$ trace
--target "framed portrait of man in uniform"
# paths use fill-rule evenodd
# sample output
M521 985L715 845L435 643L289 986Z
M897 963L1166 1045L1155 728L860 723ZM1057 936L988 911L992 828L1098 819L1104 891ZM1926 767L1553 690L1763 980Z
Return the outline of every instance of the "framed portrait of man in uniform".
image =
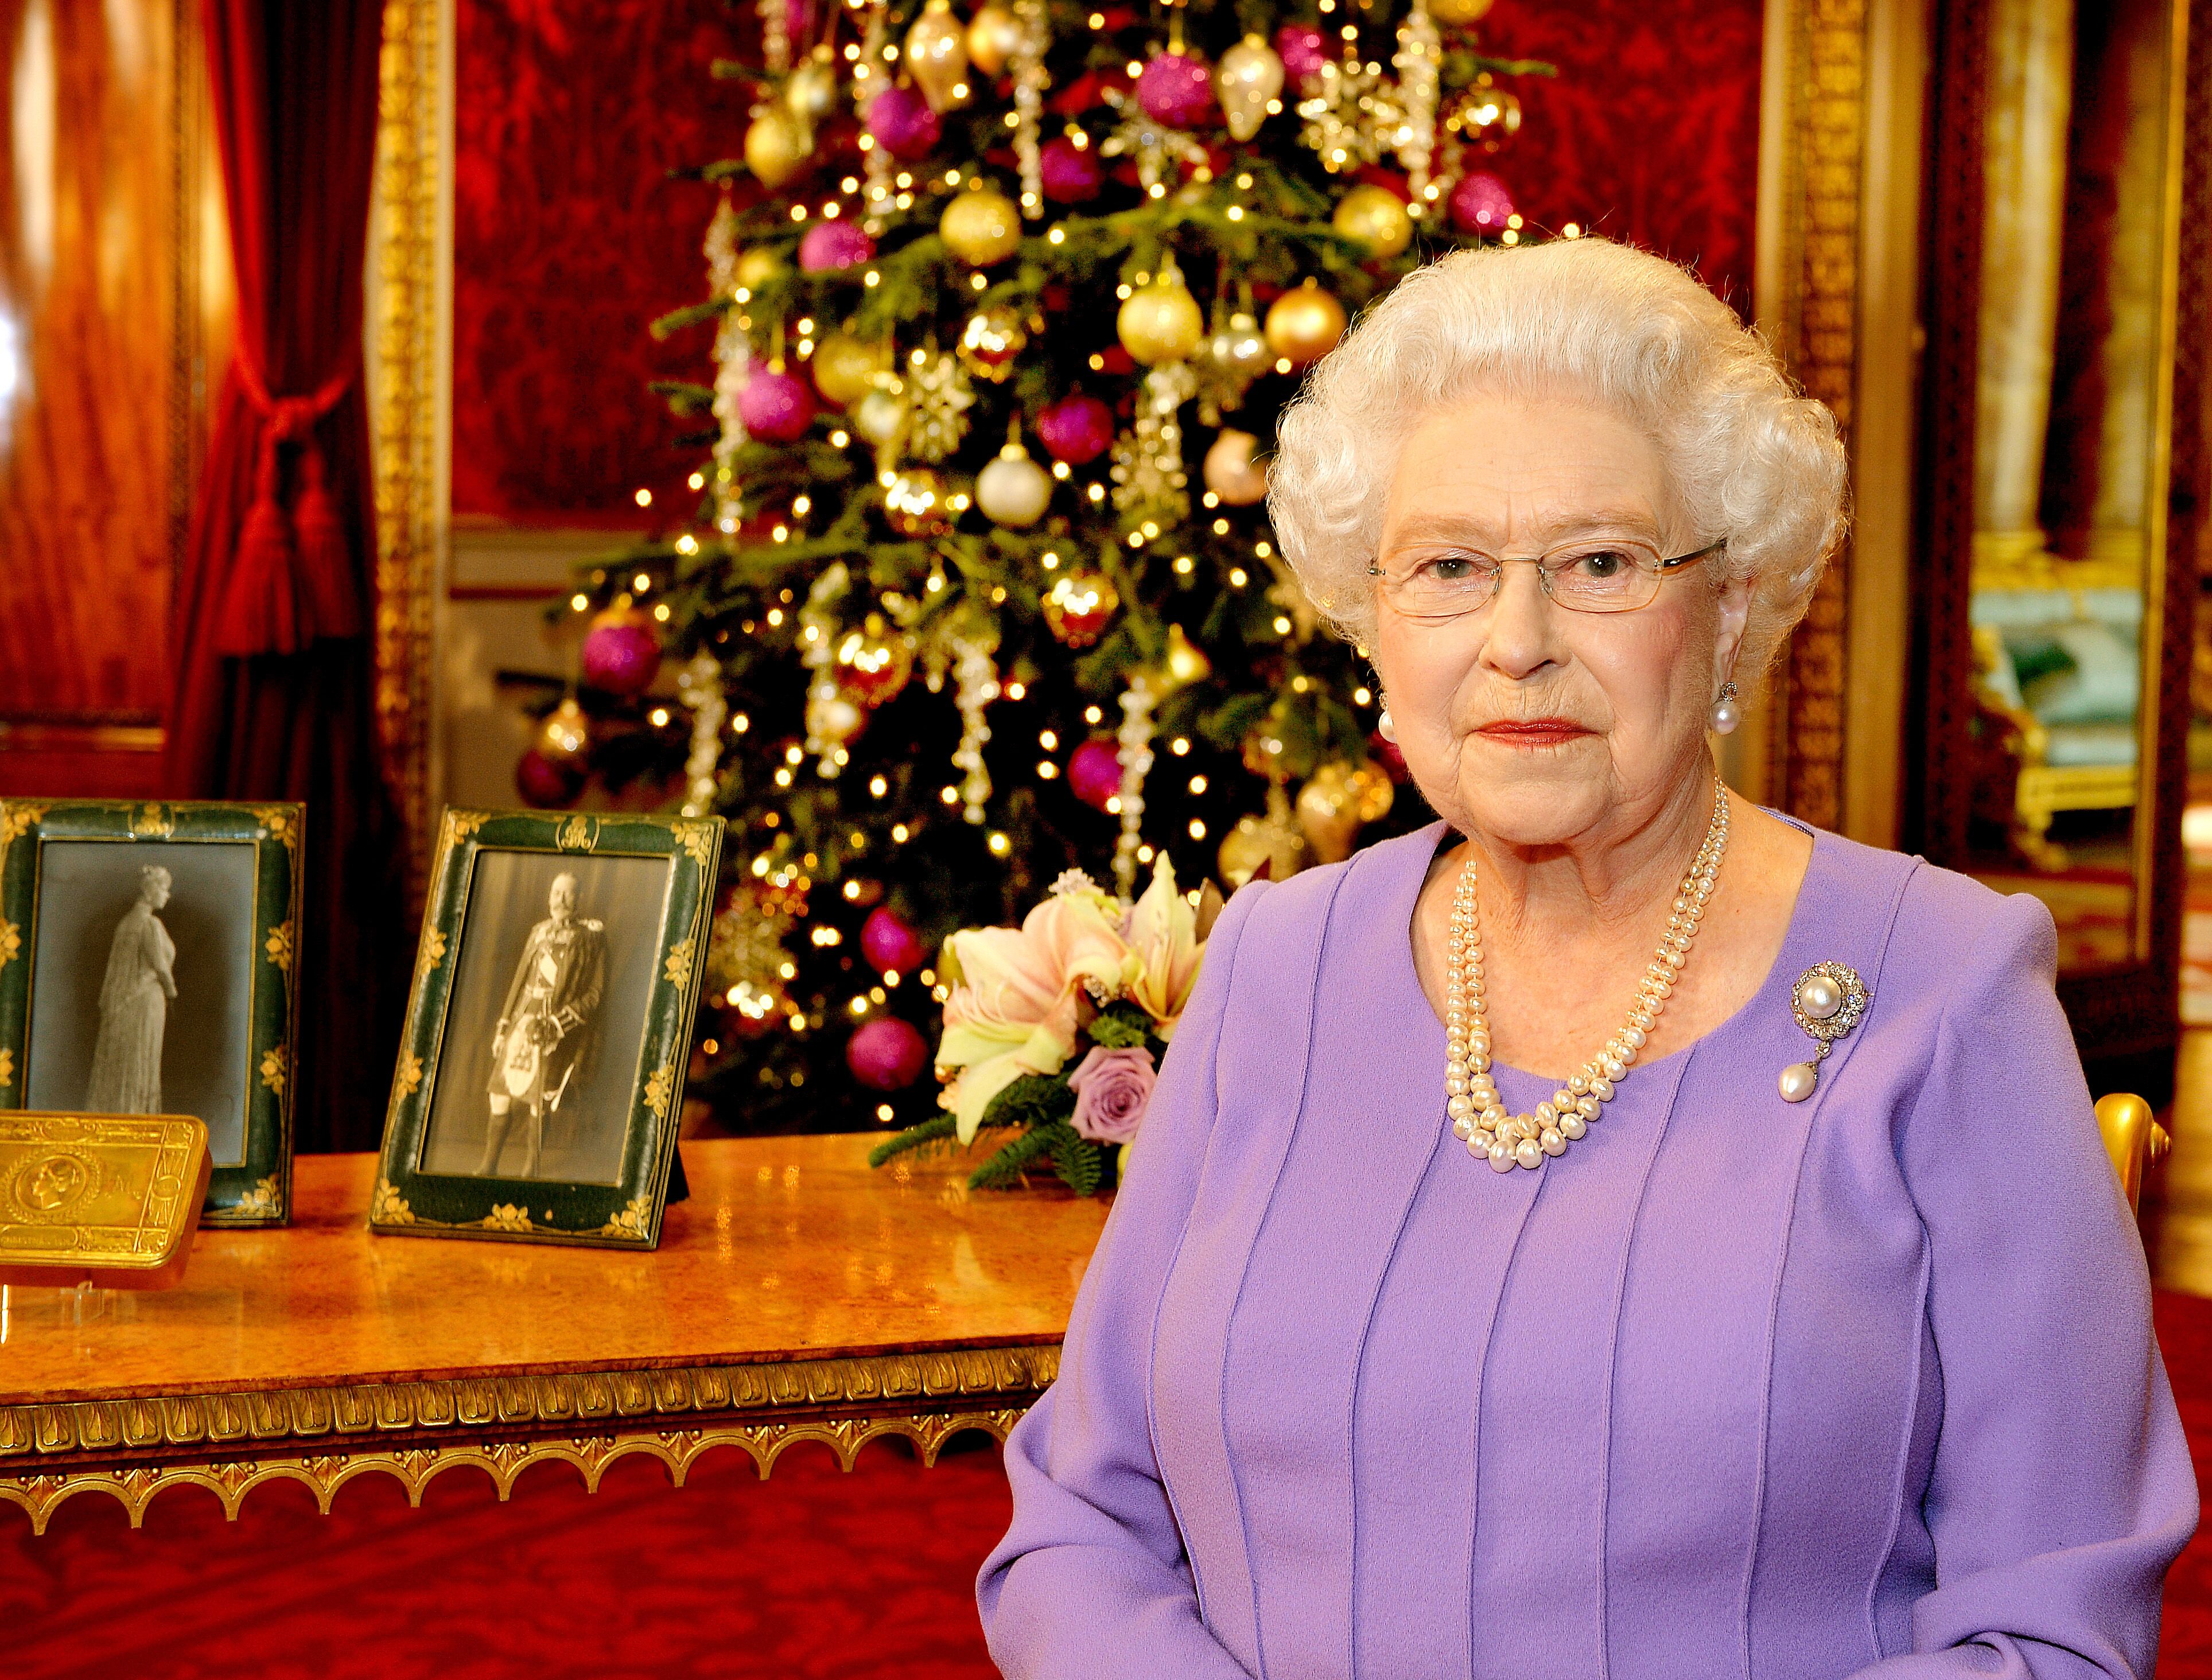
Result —
M703 965L720 841L720 820L644 814L447 811L442 823L369 1223L380 1233L650 1247L657 1245L674 1158L684 1075Z

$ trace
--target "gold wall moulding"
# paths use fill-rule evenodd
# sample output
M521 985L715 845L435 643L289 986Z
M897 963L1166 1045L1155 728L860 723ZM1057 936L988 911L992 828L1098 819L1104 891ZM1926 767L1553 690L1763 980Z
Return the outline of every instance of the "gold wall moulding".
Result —
M506 1501L521 1472L538 1464L570 1464L582 1474L586 1493L596 1493L608 1465L628 1456L656 1459L668 1470L674 1487L682 1489L693 1466L709 1451L731 1446L750 1453L763 1481L787 1449L806 1441L827 1446L849 1473L862 1447L872 1440L898 1438L914 1442L926 1466L933 1466L946 1441L963 1432L984 1432L1003 1443L1026 1404L986 1410L880 1417L779 1419L595 1437L445 1444L189 1465L155 1464L112 1470L52 1472L0 1478L0 1498L25 1510L35 1535L44 1535L56 1509L79 1494L106 1493L123 1505L135 1530L155 1495L173 1488L200 1486L217 1495L228 1520L235 1520L248 1492L279 1480L298 1483L312 1490L322 1514L330 1514L337 1489L361 1476L387 1474L404 1487L410 1507L419 1507L425 1488L434 1477L461 1467L477 1467L490 1476L499 1500Z
M660 1415L762 1410L829 1415L921 1404L996 1398L1024 1405L1057 1375L1060 1348L1054 1344L822 1360L526 1375L466 1377L413 1382L84 1400L49 1404L0 1404L0 1461L27 1454L97 1459L102 1469L137 1474L134 1467L106 1462L140 1451L265 1442L272 1453L289 1443L343 1436L574 1424Z

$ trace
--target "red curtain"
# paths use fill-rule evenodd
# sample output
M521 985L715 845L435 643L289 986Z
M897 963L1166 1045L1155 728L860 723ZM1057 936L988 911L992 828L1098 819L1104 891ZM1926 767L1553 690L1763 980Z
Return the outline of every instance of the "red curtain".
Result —
M204 0L207 52L228 200L238 304L236 355L223 382L178 596L177 691L170 720L169 784L183 797L304 800L308 810L295 1065L298 1147L309 1149L374 1146L397 1030L397 969L408 943L399 927L401 844L376 753L373 667L369 449L362 372L362 281L376 118L381 0Z

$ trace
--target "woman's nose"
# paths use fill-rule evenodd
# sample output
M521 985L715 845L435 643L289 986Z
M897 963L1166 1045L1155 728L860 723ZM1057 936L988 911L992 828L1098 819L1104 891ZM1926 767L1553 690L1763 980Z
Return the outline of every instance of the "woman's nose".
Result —
M1558 610L1544 590L1538 566L1510 563L1503 567L1498 591L1486 618L1482 658L1508 679L1528 677L1555 660Z

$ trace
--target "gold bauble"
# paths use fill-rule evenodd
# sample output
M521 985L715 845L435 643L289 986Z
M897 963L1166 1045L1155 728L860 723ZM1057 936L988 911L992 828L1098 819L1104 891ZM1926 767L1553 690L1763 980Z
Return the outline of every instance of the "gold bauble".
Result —
M967 94L968 48L965 32L951 13L949 0L930 0L908 33L905 42L905 58L909 73L933 112L941 114L963 100Z
M854 429L867 442L880 448L890 445L902 432L907 419L907 406L898 397L878 388L869 391L849 409Z
M824 338L813 351L810 364L814 384L824 399L841 407L848 406L866 396L872 391L879 361L877 350L842 331Z
M1188 359L1204 341L1206 323L1200 308L1179 274L1170 270L1149 284L1136 290L1122 303L1117 318L1117 334L1122 346L1138 363L1149 367Z
M911 538L943 536L951 531L953 520L947 489L937 474L926 467L910 466L900 470L884 492L884 508L889 523L899 534Z
M1282 880L1301 870L1310 860L1305 840L1294 825L1278 817L1248 816L1241 818L1220 844L1216 858L1222 879L1233 889L1243 886L1266 865L1273 880Z
M1233 506L1251 506L1265 500L1269 488L1267 470L1254 458L1260 441L1254 434L1231 428L1222 430L1205 457L1202 471L1204 484L1224 504Z
M1165 654L1161 667L1162 679L1155 681L1155 690L1163 694L1204 680L1212 674L1212 664L1201 649L1191 641L1181 624L1170 624L1167 633Z
M1413 235L1413 222L1404 203L1385 187L1367 183L1352 188L1339 202L1331 220L1335 231L1368 245L1375 258L1386 259L1397 256L1407 248Z
M967 28L966 45L970 62L988 76L995 77L1023 45L1023 26L1012 12L999 5L988 3L976 9Z
M1474 23L1486 15L1494 0L1430 0L1429 13L1439 23L1462 26Z
M1511 91L1494 86L1479 86L1468 88L1446 112L1443 124L1447 132L1489 143L1492 147L1516 133L1522 121L1522 109L1517 98Z
M738 258L735 274L737 286L748 289L756 289L786 271L787 264L781 252L773 246L757 246L747 249Z
M963 260L977 267L988 266L1015 254L1022 236L1019 213L1012 200L994 189L983 189L958 195L949 203L940 221L939 232L948 249Z
M1320 765L1301 790L1295 808L1299 825L1316 858L1323 863L1339 862L1349 855L1360 828L1389 814L1395 791L1386 773L1371 763L1355 767L1340 760Z
M1311 364L1329 352L1342 337L1347 324L1345 310L1336 299L1310 279L1280 295L1268 309L1263 331L1268 345L1278 358L1289 361L1294 368Z
M1241 143L1251 140L1264 123L1285 84L1285 64L1262 35L1249 34L1223 54L1215 71L1216 91L1232 137Z
M1097 572L1080 571L1061 575L1043 595L1041 604L1047 623L1054 637L1068 647L1079 649L1091 646L1100 638L1120 604L1119 594L1109 579Z
M1013 309L1000 305L980 312L967 321L956 350L971 374L1000 383L1012 372L1018 356L1029 340L1018 314Z
M565 698L544 720L536 743L536 749L542 757L555 762L566 762L583 755L588 746L588 722L577 701L573 697Z
M834 688L810 697L805 709L805 724L809 737L831 746L844 746L860 733L867 720L867 709L860 701L842 690Z
M822 46L806 61L794 69L783 87L783 100L787 109L811 127L830 116L838 105L838 76L827 46Z
M763 109L749 127L744 141L744 157L749 170L770 191L779 189L799 174L811 155L811 143L806 124L785 107L772 106Z

